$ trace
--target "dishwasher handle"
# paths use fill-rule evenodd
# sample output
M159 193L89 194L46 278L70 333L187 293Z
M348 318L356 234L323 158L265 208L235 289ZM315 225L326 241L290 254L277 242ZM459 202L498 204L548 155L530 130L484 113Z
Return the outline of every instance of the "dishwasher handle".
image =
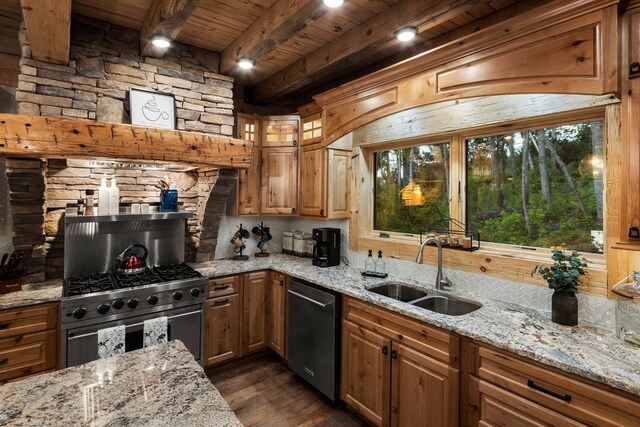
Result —
M296 292L289 289L288 292L290 294L303 299L314 304L319 306L324 309L328 307L333 304L333 301L324 304L306 296Z

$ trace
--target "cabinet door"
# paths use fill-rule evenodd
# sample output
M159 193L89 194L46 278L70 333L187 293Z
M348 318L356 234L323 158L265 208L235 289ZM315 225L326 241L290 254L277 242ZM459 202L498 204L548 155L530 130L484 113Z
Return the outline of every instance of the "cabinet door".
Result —
M399 426L406 427L420 426L425 427L437 427L456 426L458 421L458 383L459 375L458 371L421 353L402 345L394 343L391 355L392 360L391 413L391 425L395 427Z
M313 144L320 143L322 140L322 124L321 113L317 113L310 116L304 117L301 119L302 125L302 146L312 145Z
M282 148L266 148L262 149L262 163L261 167L262 171L261 186L261 214L276 214L293 215L297 214L297 199L298 187L297 182L298 160L298 147L284 147Z
M302 149L300 164L300 215L319 217L318 216L326 216L326 170L327 166L326 159L326 150L323 148L306 147Z
M560 414L500 388L489 383L472 378L472 381L477 383L480 394L480 417L479 426L507 426L530 427L576 427L585 425Z
M269 289L269 347L279 355L286 359L286 278L283 274L277 273L271 273L271 277Z
M204 343L204 365L207 366L240 356L240 300L238 294L235 294L206 301L204 307L205 314Z
M351 182L350 173L350 165L351 151L328 149L328 216L330 219L335 218L349 218L350 214L350 186Z
M239 112L237 124L237 138L243 140L254 142L254 150L252 156L252 160L249 168L239 170L238 186L237 193L237 211L238 215L254 215L259 213L260 201L259 202L260 192L260 173L259 169L260 159L260 152L259 148L260 144L260 122L259 117L240 113Z
M262 147L291 147L299 145L300 137L299 131L300 129L300 120L299 116L292 115L290 116L266 116L261 118L261 143Z
M378 334L358 326L348 321L343 321L342 368L341 397L350 407L376 426L389 426L390 392L390 354L391 341Z
M243 322L242 335L243 337L242 354L253 352L268 347L267 330L266 304L268 296L268 272L256 272L243 275Z

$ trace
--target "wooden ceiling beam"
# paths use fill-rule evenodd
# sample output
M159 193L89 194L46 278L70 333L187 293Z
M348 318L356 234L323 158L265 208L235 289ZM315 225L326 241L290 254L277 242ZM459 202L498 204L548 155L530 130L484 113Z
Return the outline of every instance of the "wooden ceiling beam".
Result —
M122 124L99 122L90 120L8 114L0 114L0 155L45 158L98 158L186 163L194 165L244 169L250 166L253 144L250 142L219 135L151 128Z
M369 55L379 47L393 40L395 31L406 26L417 26L421 32L432 28L467 11L484 0L455 0L451 1L441 0L432 1L416 0L404 0L390 10L379 15L315 51L283 70L265 79L256 86L256 99L261 102L280 97L300 88L308 85L337 70L348 66Z
M21 0L21 7L33 59L47 62L66 65L69 61L70 30L71 14L71 0Z
M153 45L149 39L153 34L161 34L175 40L178 35L197 5L198 0L153 0L140 31L140 48L142 56L161 58L166 52L167 48L159 48Z
M263 14L243 33L232 42L222 53L220 72L224 74L232 74L237 70L236 60L242 57L252 58L256 62L289 40L306 27L310 21L316 20L327 12L328 7L318 0L279 0Z

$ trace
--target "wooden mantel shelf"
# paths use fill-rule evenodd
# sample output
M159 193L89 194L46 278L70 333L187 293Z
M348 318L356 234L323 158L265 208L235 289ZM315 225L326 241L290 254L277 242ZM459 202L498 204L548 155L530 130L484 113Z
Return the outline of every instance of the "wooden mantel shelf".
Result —
M7 114L0 114L0 155L23 157L56 158L86 158L95 159L102 158L183 163L224 168L249 168L253 146L252 142L217 135L142 127L125 124L108 123L89 120Z

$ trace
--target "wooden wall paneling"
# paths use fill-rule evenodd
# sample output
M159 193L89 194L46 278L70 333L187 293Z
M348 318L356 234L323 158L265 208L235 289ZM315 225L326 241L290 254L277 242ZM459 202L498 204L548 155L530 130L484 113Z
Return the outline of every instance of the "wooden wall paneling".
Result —
M257 86L257 99L264 100L284 95L344 66L344 62L355 62L377 48L392 40L397 29L411 25L419 27L422 31L436 26L469 9L474 5L475 1L466 0L426 2L422 0L406 0L394 6L394 13L383 13L376 16L364 24L343 35L279 72L267 78Z
M33 58L42 61L66 65L69 61L70 38L71 0L21 0L22 11Z
M315 21L327 12L328 8L321 2L314 0L305 0L293 2L289 0L279 0L266 11L245 31L226 47L222 53L220 68L220 72L224 74L230 73L237 67L236 60L243 57L248 57L257 62L265 56L285 43L300 31L304 29L310 21Z
M618 92L617 80L611 78L612 69L617 69L617 61L613 64L602 62L612 60L612 53L603 56L602 51L616 42L617 14L615 6L599 9L612 3L574 0L541 7L517 17L478 32L468 41L437 50L314 97L325 111L325 142L329 143L347 133L377 119L399 111L448 99L505 94L532 93L602 94L606 92ZM482 68L494 68L503 79L487 80L480 86L470 83L462 70L473 63L488 77L492 73ZM540 67L538 62L526 62L531 49L541 49L540 42L559 51L560 57ZM505 55L521 64L529 64L515 69L506 68L497 58ZM397 90L397 101L366 103L369 99L374 99ZM557 49L560 40L570 34L574 44L573 48ZM439 82L440 75L457 69L461 70L445 79L449 89L443 91ZM583 26L598 29L583 43ZM592 65L596 69L589 75L585 69L585 63ZM355 105L354 111L349 112L344 105ZM494 36L502 31L502 37ZM540 69L541 73L529 72Z
M160 34L168 37L172 39L176 38L196 7L198 0L153 0L140 30L140 48L142 56L160 58L164 55L168 48L160 48L155 46L149 39L153 34ZM219 70L211 70L216 72Z
M260 164L261 158L259 150L261 136L260 119L258 116L238 113L237 124L237 139L249 141L254 144L254 150L249 168L239 171L237 201L237 211L238 215L257 215L260 211Z
M253 145L249 142L219 135L149 128L123 124L100 122L89 120L6 114L0 114L0 155L23 157L68 158L73 157L94 159L102 157L107 158L175 162L233 168L246 168L250 166Z
M463 129L494 127L496 123L504 123L523 120L531 117L546 116L561 117L563 112L570 116L575 116L577 110L587 110L620 102L618 98L612 95L528 94L514 94L477 97L458 100L443 101L414 108L388 115L358 128L348 135L353 135L352 141L354 146L395 141L454 132Z
M449 205L451 218L463 219L466 218L465 213L466 207L464 203L466 191L466 168L461 165L466 166L466 147L465 140L458 135L454 135L450 140L449 170L450 172L449 181L450 185L449 192L449 197L450 201ZM460 229L454 225L454 229Z

